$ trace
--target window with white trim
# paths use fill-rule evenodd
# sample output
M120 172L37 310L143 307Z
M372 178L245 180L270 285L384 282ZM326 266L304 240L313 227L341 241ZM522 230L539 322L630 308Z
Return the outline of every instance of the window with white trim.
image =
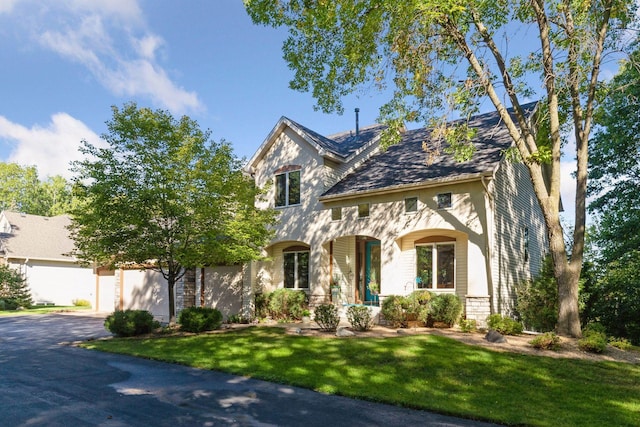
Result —
M418 198L416 197L412 197L408 198L405 198L404 201L405 209L405 213L413 213L417 212L418 208Z
M336 208L332 208L331 211L332 221L338 221L342 219L342 208L340 207L334 207Z
M294 289L309 289L309 248L302 246L292 246L283 250L283 261L284 287Z
M282 207L295 205L299 205L301 202L300 182L301 172L299 169L276 174L275 177L275 207Z
M444 209L451 208L452 204L452 193L448 192L449 193L441 193L437 195L437 205L438 209Z
M358 218L364 218L369 217L370 213L370 207L369 203L358 204Z
M455 242L450 242L433 242L416 244L416 281L418 289L455 289Z

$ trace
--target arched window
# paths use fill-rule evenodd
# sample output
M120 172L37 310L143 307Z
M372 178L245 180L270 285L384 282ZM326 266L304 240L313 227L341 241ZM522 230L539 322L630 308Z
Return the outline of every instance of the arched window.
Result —
M301 289L309 289L309 255L310 251L309 247L302 245L297 246L290 246L283 250L283 262L284 284L284 288Z
M432 236L415 241L416 257L416 281L418 289L455 289L455 238L440 236Z

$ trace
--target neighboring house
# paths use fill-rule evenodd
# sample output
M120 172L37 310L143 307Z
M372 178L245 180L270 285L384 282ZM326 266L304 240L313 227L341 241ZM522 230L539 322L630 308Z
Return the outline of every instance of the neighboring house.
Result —
M282 288L303 289L308 293L312 306L331 300L330 284L340 284L342 303L377 305L389 294L405 295L419 288L439 293L456 293L464 303L466 317L483 323L490 313L510 314L514 307L514 284L536 275L547 247L544 221L525 164L509 162L504 153L513 144L496 112L471 117L468 125L477 131L473 139L476 150L471 160L460 163L444 152L430 159L422 146L433 147L429 129L405 130L399 143L384 151L380 146L381 125L363 128L353 131L325 137L285 117L281 118L246 166L260 188L271 184L270 195L263 205L281 211L273 240L265 249L266 261L252 263L250 274L253 293ZM372 292L372 281L378 284L380 293ZM536 104L523 107L532 114Z
M26 280L35 304L72 305L75 299L94 300L95 284L93 269L81 266L74 257L68 254L74 249L74 243L69 237L67 227L71 221L68 216L47 217L7 211L2 211L0 215L0 262L20 272Z

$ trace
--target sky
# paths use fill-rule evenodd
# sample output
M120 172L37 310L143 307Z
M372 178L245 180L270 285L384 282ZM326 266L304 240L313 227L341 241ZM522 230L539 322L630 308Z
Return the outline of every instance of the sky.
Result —
M286 37L286 30L253 25L240 0L0 0L0 161L36 166L41 179L57 174L70 179L69 162L82 158L78 150L82 140L99 145L113 106L121 107L132 100L140 106L168 110L176 117L187 115L198 122L202 129L209 129L214 140L225 140L231 143L238 158L250 158L282 116L286 116L322 134L327 135L355 128L355 107L360 109L360 127L375 123L379 108L386 99L382 93L361 93L344 99L345 115L327 115L314 109L315 102L310 94L295 92L287 87L293 73L282 58L282 43ZM565 208L571 213L574 198L571 161L563 164L563 197Z

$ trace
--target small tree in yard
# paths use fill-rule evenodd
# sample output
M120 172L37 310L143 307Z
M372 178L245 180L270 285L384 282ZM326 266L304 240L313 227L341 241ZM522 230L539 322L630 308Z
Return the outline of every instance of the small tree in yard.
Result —
M72 213L71 233L76 243L76 255L87 262L95 262L113 267L133 263L160 272L168 283L170 322L175 322L174 284L185 274L185 267L241 263L260 257L261 248L271 236L269 226L275 219L274 211L256 209L255 200L261 193L241 170L241 162L233 155L231 146L223 141L218 143L209 140L209 132L202 132L197 123L186 116L177 121L167 111L139 108L131 102L120 109L113 107L113 119L107 123L109 132L101 136L108 148L95 147L84 140L81 149L86 159L74 162L74 191L80 201Z
M30 292L25 280L20 273L12 269L6 265L0 265L0 309L15 309L19 307L28 308L32 305L32 300Z

